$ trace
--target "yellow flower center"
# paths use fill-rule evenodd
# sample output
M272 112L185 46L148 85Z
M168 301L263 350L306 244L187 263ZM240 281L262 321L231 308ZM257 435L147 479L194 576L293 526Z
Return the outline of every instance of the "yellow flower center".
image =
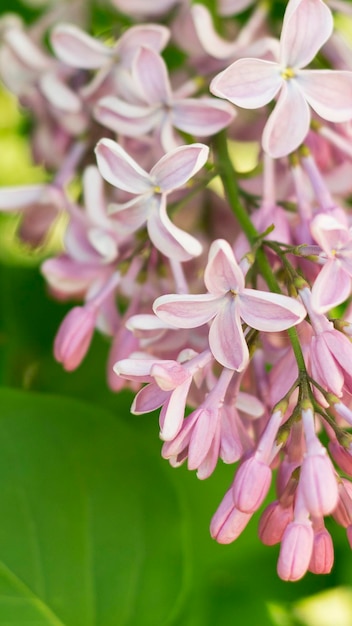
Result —
M294 71L292 68L288 67L289 68L285 68L281 73L282 78L285 80L287 80L292 79L295 75Z

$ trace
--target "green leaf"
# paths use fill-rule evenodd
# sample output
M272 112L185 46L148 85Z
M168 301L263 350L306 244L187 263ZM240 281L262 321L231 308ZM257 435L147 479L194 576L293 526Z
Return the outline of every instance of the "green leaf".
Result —
M0 625L5 626L155 626L171 624L182 606L188 579L187 536L181 502L159 458L150 458L134 433L108 412L71 400L1 389L0 394L1 412L0 433Z

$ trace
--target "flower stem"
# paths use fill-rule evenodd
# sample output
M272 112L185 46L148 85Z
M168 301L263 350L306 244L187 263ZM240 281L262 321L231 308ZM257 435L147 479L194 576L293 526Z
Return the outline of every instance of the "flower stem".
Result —
M282 293L264 250L257 246L260 235L251 220L245 208L240 201L236 175L229 155L226 134L224 130L214 137L214 147L217 158L217 165L219 173L224 189L225 194L238 222L247 238L250 245L256 248L256 260L262 275L270 290L275 293ZM297 333L296 328L288 328L288 333L296 359L299 371L302 374L307 375L304 359Z

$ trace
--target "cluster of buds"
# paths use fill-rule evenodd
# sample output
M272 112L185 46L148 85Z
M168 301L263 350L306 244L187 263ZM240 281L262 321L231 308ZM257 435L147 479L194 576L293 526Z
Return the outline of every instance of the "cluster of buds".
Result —
M43 262L41 270L53 295L61 300L79 300L62 322L54 342L54 357L69 371L81 365L96 329L112 339L107 368L108 385L116 392L127 385L137 392L131 410L137 415L160 409L160 436L163 441L162 456L176 467L185 462L202 480L210 477L219 461L237 465L234 480L211 521L211 535L222 544L236 539L263 503L270 488L273 470L277 469L277 499L266 507L259 522L259 538L267 545L281 544L277 573L284 580L298 580L308 571L327 574L333 566L333 543L323 519L330 515L347 530L348 542L352 542L352 444L348 430L352 424L352 308L352 234L348 203L352 193L352 47L334 27L333 10L352 15L348 1L291 0L286 4L237 0L217 0L217 16L223 35L214 30L213 16L205 4L182 0L111 0L109 10L116 9L116 23L105 37L90 34L83 2L51 4L40 19L27 28L14 14L0 20L0 77L32 118L31 142L34 160L47 168L49 183L0 189L0 211L22 211L20 234L34 246L41 245L61 214L67 215L62 253ZM257 142L259 156L255 168L242 177L234 151L241 142ZM71 181L79 181L79 194L71 193Z

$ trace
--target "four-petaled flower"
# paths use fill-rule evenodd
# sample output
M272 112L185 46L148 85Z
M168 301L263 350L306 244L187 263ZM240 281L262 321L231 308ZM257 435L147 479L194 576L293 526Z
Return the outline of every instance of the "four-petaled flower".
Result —
M209 153L209 148L202 144L193 144L177 148L164 155L148 173L137 164L118 143L110 139L102 139L97 143L96 152L98 167L102 176L115 187L134 195L132 199L123 204L114 204L111 208L125 232L134 232L146 224L149 236L155 247L168 257L181 261L185 261L199 255L202 251L202 247L198 240L174 225L170 220L166 211L166 198L169 193L182 186L205 164Z
M243 273L238 265L230 245L224 240L217 240L211 245L204 280L209 293L194 295L167 295L157 298L154 304L154 311L159 318L179 328L194 328L213 320L209 332L209 344L215 359L225 367L239 371L245 368L249 359L249 353L242 326L242 321L251 327L261 331L282 331L297 324L305 318L306 311L301 303L287 296L246 288Z
M332 14L322 0L290 0L286 8L280 42L280 57L278 62L252 58L243 58L236 61L214 78L210 86L212 93L244 108L253 109L264 106L279 94L277 103L265 126L262 138L263 149L273 157L281 157L295 150L304 140L309 130L310 120L310 110L308 104L322 118L332 122L342 122L352 119L352 72L332 70L306 70L302 69L314 59L318 51L331 35L333 28Z

